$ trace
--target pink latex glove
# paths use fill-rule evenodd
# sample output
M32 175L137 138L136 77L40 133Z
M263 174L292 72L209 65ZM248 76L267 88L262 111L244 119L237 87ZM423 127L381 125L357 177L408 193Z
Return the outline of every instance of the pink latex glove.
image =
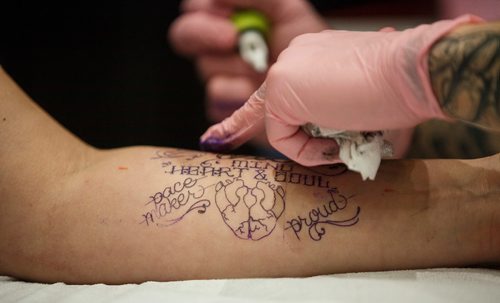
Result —
M235 9L242 8L256 9L264 13L269 19L272 24L269 43L270 51L270 63L274 62L281 51L286 48L293 38L303 33L316 32L327 29L327 26L306 0L184 0L181 5L181 9L184 13L170 26L169 37L173 47L181 54L195 58L201 75L206 84L207 110L208 117L213 121L220 121L227 117L243 104L265 79L265 75L257 73L246 63L242 60L237 50L237 32L229 17Z
M403 31L355 32L330 30L315 34L306 34L294 39L288 48L280 55L276 64L272 67L264 84L243 107L221 123L211 127L201 138L202 148L219 151L235 148L246 141L265 126L269 141L276 149L295 161L307 166L337 162L338 145L332 139L312 138L301 130L300 126L310 122L325 128L360 131L393 130L411 128L427 119L436 118L446 119L432 91L428 74L427 53L434 42L460 24L480 22L480 18L466 15L453 20L442 21Z

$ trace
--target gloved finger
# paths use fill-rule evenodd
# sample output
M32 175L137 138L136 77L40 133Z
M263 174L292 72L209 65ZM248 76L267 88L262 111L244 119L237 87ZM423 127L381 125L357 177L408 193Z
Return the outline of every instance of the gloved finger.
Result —
M219 122L228 117L234 112L241 107L256 89L256 83L247 78L241 77L224 76L218 75L220 76L213 77L207 82L206 89L206 107L208 118L214 122Z
M299 35L295 37L290 41L289 46L290 47L294 47L303 46L303 45L307 46L313 43L313 44L317 44L318 42L318 38L317 38L321 33L325 33L333 30L324 30L319 33L307 33ZM335 30L337 32L340 32L337 30Z
M335 140L324 138L315 138L308 135L301 130L299 126L286 124L268 113L266 117L266 130L270 144L281 153L300 164L306 166L312 166L342 162L338 159L339 147Z
M233 24L226 18L220 17L203 11L199 11L185 14L174 21L169 30L169 38L175 50L186 55L195 55L210 52L229 52L236 48L237 32Z
M265 88L260 87L243 106L222 122L211 127L204 133L200 139L200 146L202 150L206 150L219 152L226 151L237 148L244 143L263 131L265 126L264 123L265 108L263 96L263 91Z
M204 55L199 57L197 61L197 65L200 71L202 78L206 80L219 75L233 76L250 78L261 84L265 79L265 75L256 73L254 69L247 63L242 60L239 54L232 52L231 54L223 55ZM247 100L250 95L243 99ZM251 93L252 93L256 90L254 89Z

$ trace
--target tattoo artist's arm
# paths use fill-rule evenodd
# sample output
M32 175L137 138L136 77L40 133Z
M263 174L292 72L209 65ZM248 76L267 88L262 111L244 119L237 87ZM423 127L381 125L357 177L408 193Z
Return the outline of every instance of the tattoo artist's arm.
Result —
M462 25L434 44L429 54L429 68L433 89L444 111L452 117L488 129L500 130L500 22L475 25Z
M302 276L338 272L466 265L481 263L499 263L500 233L500 156L474 160L393 161L383 162L375 182L362 182L358 174L348 172L341 166L305 168L286 161L260 159L160 148L140 147L101 151L89 148L66 132L37 107L2 74L0 85L5 89L0 100L1 120L0 197L0 273L35 281L64 281L70 283L116 283L204 278ZM25 121L9 126L10 121Z

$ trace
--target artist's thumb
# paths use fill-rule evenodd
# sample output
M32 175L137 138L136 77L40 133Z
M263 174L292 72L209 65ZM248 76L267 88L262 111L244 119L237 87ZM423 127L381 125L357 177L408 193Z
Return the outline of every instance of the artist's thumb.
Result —
M266 117L266 130L269 142L274 148L292 160L304 166L314 166L341 162L339 158L339 146L335 140L326 138L315 138L307 134L296 125L290 125L278 117L268 114Z

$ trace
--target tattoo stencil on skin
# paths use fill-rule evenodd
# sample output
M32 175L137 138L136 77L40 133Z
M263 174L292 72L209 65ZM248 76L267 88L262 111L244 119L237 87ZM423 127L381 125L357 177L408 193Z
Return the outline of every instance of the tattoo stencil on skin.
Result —
M187 165L174 164L169 159L177 159L181 162L195 159L211 154L197 154L193 155L184 151L169 150L167 151L157 151L151 160L162 160L162 166L167 174L189 176L188 178L151 196L149 204L154 201L155 208L143 215L143 223L149 224L155 222L156 226L167 226L177 223L193 210L199 208L198 213L204 213L209 206L212 199L205 196L205 189L211 186L215 186L215 202L225 224L238 238L255 241L269 236L275 228L277 221L284 211L285 207L285 191L279 184L268 181L270 169L289 171L293 169L290 160L267 160L258 161L251 157L237 157L230 155L217 155L213 158L205 159L199 159L199 163ZM208 176L220 178L224 180L213 184L203 186L199 193L191 191L197 181ZM188 207L190 203L188 201L190 197L197 199L205 198ZM241 175L252 176L251 180L243 181ZM171 213L176 211L177 215L172 218ZM225 166L221 161L229 163ZM195 180L196 176L201 177ZM178 195L176 200L174 195ZM187 190L187 194L183 193Z
M208 153L193 154L182 150L157 151L152 160L162 160L162 167L168 175L188 176L184 181L178 182L151 196L147 205L154 203L154 208L144 214L142 223L151 224L162 227L177 223L195 209L201 214L211 205L210 201L214 201L226 226L240 239L256 241L268 237L274 230L285 209L285 191L280 184L293 184L326 188L331 200L322 206L311 210L306 218L299 216L286 222L288 226L284 229L292 229L299 240L299 234L304 226L309 228L309 235L312 240L319 241L327 231L320 225L326 224L344 227L351 226L357 223L359 219L360 208L357 207L355 215L346 220L334 220L329 217L345 209L351 196L346 197L330 186L328 177L340 175L348 170L344 165L334 165L304 169L316 174L294 170L293 162L281 159L275 160L264 159L257 161L257 158L248 156L220 155L204 160L202 156L214 156ZM202 185L197 181L207 177L215 177L223 180L212 184ZM215 199L205 196L205 189L215 185ZM198 163L183 166L181 161L190 161L198 159ZM179 159L182 165L172 163L169 159ZM242 176L248 177L244 182Z
M279 160L256 160L248 156L235 159L229 155L216 155L216 157L204 160L197 164L183 165L181 164L173 165L171 161L164 161L162 164L166 174L174 175L201 176L205 176L229 178L240 178L248 172L253 173L253 179L259 181L270 181L270 176L273 176L275 182L283 183L298 184L308 186L313 186L323 188L330 188L328 177L338 176L347 171L347 166L336 164L328 166L305 169L314 173L312 174L302 171L297 173L293 164L290 160L277 159ZM220 160L228 160L223 165Z
M257 181L255 187L247 186L243 180L238 179L224 181L218 182L215 188L216 192L215 201L220 212L224 222L238 238L248 240L259 240L270 235L274 229L278 220L284 211L285 207L285 194L284 190L281 186L272 184L268 182Z
M211 205L210 200L201 198L205 195L205 187L198 184L199 180L206 177L195 179L189 177L182 181L176 182L171 186L167 186L163 190L152 195L146 205L153 203L153 209L151 209L142 215L143 220L139 223L148 225L153 224L157 226L170 226L182 220L186 215L195 210L196 210L201 214L205 213L207 208Z
M338 220L330 219L335 213L342 212L348 206L349 200L354 196L347 197L342 194L336 189L328 189L327 192L331 199L321 206L311 209L305 218L301 217L300 215L287 221L286 222L285 230L292 229L298 240L300 240L299 233L302 231L303 227L308 228L308 235L311 240L319 242L326 233L325 228L321 225L330 225L340 227L349 227L358 223L361 209L358 205L354 214L347 219Z

